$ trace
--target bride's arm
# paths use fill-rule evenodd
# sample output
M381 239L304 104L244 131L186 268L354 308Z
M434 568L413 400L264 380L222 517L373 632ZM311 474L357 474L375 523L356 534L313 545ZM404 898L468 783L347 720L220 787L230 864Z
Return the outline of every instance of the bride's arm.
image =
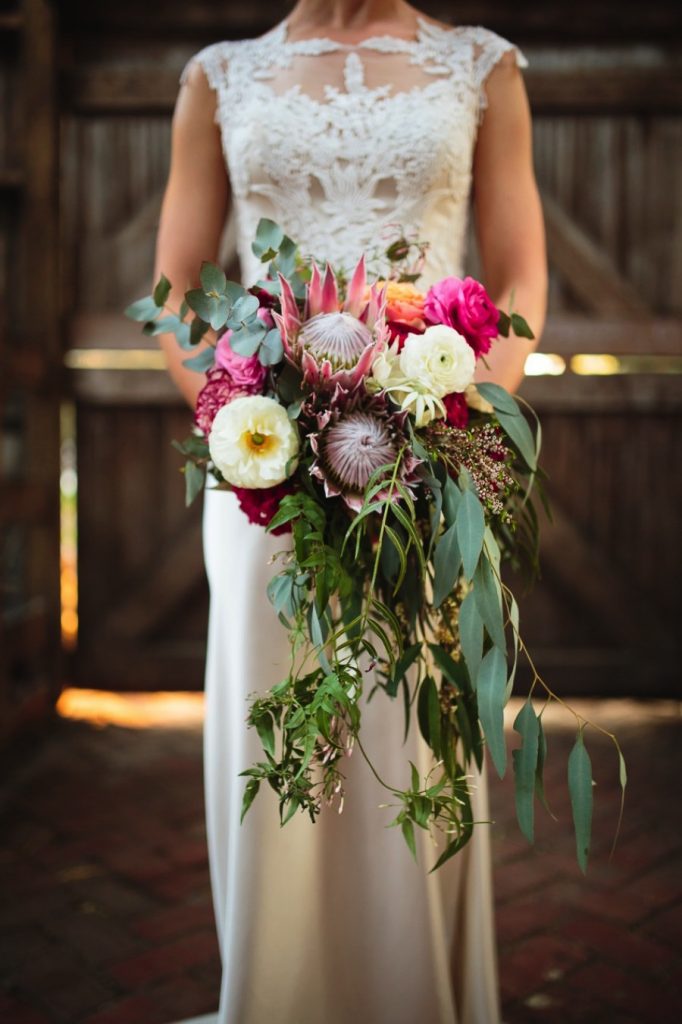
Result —
M478 241L486 287L498 307L506 311L513 291L514 307L529 323L537 339L533 343L512 335L495 343L486 359L490 365L490 371L480 364L476 376L477 380L493 380L513 392L521 381L526 356L536 346L544 324L546 309L547 277L545 239L541 205L533 171L530 110L522 77L512 54L506 54L490 75L485 85L488 104L478 136L474 159L474 203Z
M173 120L171 161L169 177L163 201L156 248L155 282L163 272L173 285L168 305L177 312L187 289L198 285L198 273L203 260L216 261L229 198L229 189L218 128L214 122L216 99L201 68L196 64L191 69L179 94ZM204 376L186 368L181 364L189 355L178 346L174 335L161 335L159 340L164 352L169 373L183 395L192 406L204 381Z

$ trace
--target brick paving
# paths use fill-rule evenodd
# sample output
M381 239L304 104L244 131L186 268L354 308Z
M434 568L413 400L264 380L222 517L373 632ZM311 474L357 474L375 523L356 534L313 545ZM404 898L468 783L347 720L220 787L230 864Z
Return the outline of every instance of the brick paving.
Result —
M220 970L211 906L203 820L200 729L196 723L183 728L134 729L58 720L46 738L17 750L0 783L0 1021L7 1024L163 1024L216 1009ZM566 757L574 738L565 717L553 712L545 718L549 749L547 791L556 822L538 808L536 847L529 847L515 826L511 780L492 780L496 901L504 1019L506 1023L667 1024L682 1019L679 982L682 977L682 851L678 791L682 774L682 725L677 706L669 702L577 702L580 712L619 733L628 761L630 783L621 841L611 862L608 851L617 813L617 762L608 739L593 731L586 735L596 783L593 851L587 879L577 870L568 825L570 813L564 778Z

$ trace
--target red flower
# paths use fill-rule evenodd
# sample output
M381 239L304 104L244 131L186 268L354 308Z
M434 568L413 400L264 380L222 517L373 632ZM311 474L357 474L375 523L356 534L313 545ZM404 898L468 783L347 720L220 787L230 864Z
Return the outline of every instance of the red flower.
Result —
M289 481L270 487L261 489L233 487L241 509L247 516L250 522L266 527L278 510L282 498L294 491ZM279 535L291 532L291 523L287 522L270 531L275 535Z
M468 424L469 414L465 394L456 392L444 397L443 402L446 409L446 422L451 426L461 429L465 429Z

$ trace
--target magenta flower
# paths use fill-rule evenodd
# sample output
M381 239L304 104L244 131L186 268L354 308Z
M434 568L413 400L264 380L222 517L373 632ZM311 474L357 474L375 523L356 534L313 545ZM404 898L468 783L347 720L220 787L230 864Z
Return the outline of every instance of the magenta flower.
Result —
M237 397L252 393L248 389L236 384L230 373L221 366L216 366L207 372L207 382L198 394L194 417L194 422L204 434L208 438L216 414L223 407Z
M216 365L227 371L237 387L243 388L245 393L252 394L261 394L267 371L256 355L245 357L233 351L230 344L232 331L229 329L222 334L217 343L215 353ZM268 313L267 309L263 311L264 315Z
M424 308L425 319L432 324L445 324L452 327L464 336L478 358L489 351L492 342L498 335L499 313L483 286L471 277L463 279L449 277L438 282L428 290Z

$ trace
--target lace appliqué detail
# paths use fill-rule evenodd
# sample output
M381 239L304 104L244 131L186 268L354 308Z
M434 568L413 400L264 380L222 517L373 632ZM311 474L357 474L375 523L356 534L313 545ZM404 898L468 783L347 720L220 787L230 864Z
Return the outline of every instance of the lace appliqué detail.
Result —
M443 29L420 19L416 41L382 35L350 47L325 38L288 42L284 23L259 39L214 44L197 54L189 64L199 63L217 97L216 114L232 188L243 277L250 284L262 271L249 246L261 215L277 220L308 254L329 259L348 271L362 252L380 252L401 230L429 243L424 282L461 271L476 132L486 105L484 81L503 53L512 50L523 67L526 59L510 43L484 28ZM337 67L336 81L322 82L319 97L308 93L311 59L337 54L318 68ZM394 71L377 84L377 63L385 57ZM367 60L371 57L374 84L369 84Z

